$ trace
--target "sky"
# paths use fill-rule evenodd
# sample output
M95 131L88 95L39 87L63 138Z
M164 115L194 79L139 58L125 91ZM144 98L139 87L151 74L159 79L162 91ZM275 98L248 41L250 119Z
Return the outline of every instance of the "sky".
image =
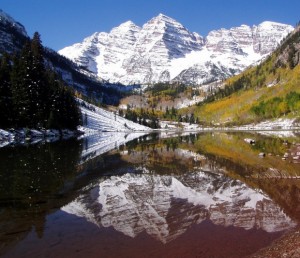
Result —
M133 21L136 25L141 26L160 13L162 13L173 18L182 24L192 32L196 32L205 37L209 31L222 28L228 28L239 26L243 24L251 25L256 25L264 21L272 21L294 25L300 21L300 0L0 0L0 8L11 16L17 21L24 25L28 33L31 37L36 30L40 33L44 45L55 50L59 50L65 47L81 41L95 32L108 32L113 28L129 20Z

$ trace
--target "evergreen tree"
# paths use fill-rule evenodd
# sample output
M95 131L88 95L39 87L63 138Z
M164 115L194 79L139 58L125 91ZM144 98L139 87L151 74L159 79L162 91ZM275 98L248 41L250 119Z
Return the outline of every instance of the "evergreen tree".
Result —
M53 79L53 75L51 80L52 90L51 95L49 103L50 105L49 109L50 111L49 113L48 122L46 126L49 128L54 128L59 129L63 128L76 129L77 125L79 125L81 120L81 114L76 102L76 101L71 93L60 81Z
M169 115L169 109L167 105L165 115L167 118Z
M31 125L30 120L31 122L30 115L30 101L28 92L29 92L28 86L29 84L29 76L28 72L30 68L28 66L29 55L30 49L29 42L27 42L22 50L20 57L14 55L13 61L13 65L11 75L12 102L13 106L13 110L12 115L13 113L14 124L13 122L14 127L25 127Z
M171 113L171 118L173 118L173 116L176 117L177 112L174 107L175 106L172 106Z
M44 114L48 114L49 110L47 110L47 91L45 71L43 53L43 48L39 33L35 31L31 44L32 61L31 86L32 91L31 98L31 106L32 114L34 121L34 125L43 125L42 121L45 119Z
M11 61L7 55L3 55L0 61L0 128L15 127L24 127L37 128L44 127L61 129L65 128L74 129L81 123L81 114L73 93L60 81L55 73L46 69L44 64L43 49L39 34L35 33L33 39L25 44L19 55L14 55Z
M194 114L192 113L190 116L189 122L190 124L194 124L195 122Z
M11 126L12 126L12 98L11 85L10 76L11 68L10 59L8 55L4 54L0 61L0 128L7 128Z

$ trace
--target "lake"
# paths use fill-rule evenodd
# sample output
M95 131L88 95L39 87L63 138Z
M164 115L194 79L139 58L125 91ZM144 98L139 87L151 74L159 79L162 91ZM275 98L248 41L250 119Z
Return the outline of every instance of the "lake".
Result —
M93 135L80 140L72 139L50 143L44 142L31 145L9 146L0 149L0 257L246 257L267 246L287 232L297 227L300 221L300 134L295 132L209 132L196 134L190 133L180 134L168 133L144 135L140 134L127 135L123 133ZM254 139L256 144L251 144L244 139Z

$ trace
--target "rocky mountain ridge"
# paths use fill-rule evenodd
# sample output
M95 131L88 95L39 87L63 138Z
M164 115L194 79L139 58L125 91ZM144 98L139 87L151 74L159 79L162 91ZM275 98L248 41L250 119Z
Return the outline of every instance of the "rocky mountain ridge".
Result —
M21 48L24 43L29 37L24 26L18 22L16 21L10 16L0 9L0 53L4 51L7 52L11 53Z
M292 26L268 21L252 27L245 25L228 29L210 31L206 38L196 33L191 32L177 21L163 14L160 14L140 27L130 21L126 22L108 32L95 33L81 42L63 49L58 52L78 64L85 67L100 77L113 82L120 82L124 84L145 84L158 82L175 81L191 84L202 84L226 78L240 72L250 65L256 63L272 52L284 37L294 29Z

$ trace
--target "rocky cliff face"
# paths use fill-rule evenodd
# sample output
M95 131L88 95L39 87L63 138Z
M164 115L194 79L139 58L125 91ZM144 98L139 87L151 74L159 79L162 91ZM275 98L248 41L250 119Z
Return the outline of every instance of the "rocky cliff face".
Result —
M96 33L82 42L60 50L59 53L84 66L102 78L114 82L120 82L126 84L139 83L143 84L168 81L178 81L190 84L201 84L222 79L240 72L248 66L260 60L273 51L282 39L293 30L293 26L271 22L264 22L257 26L250 27L246 25L229 29L222 29L210 32L206 38L191 32L178 22L173 19L161 14L147 22L142 28L129 21L115 28L109 33Z
M22 25L16 21L11 17L0 9L0 53L3 52L8 52L12 53L12 52L20 50L28 37L27 33L23 25Z
M131 237L136 237L140 232L145 232L161 242L166 243L180 236L193 224L198 224L208 219L214 224L226 227L231 226L247 229L261 229L267 232L278 232L296 225L269 197L250 188L243 183L229 178L221 174L200 171L187 173L181 176L175 176L167 175L161 176L150 173L144 167L144 174L126 174L122 176L113 176L96 184L90 191L86 191L71 203L63 207L63 211L85 218L100 227L110 227Z

